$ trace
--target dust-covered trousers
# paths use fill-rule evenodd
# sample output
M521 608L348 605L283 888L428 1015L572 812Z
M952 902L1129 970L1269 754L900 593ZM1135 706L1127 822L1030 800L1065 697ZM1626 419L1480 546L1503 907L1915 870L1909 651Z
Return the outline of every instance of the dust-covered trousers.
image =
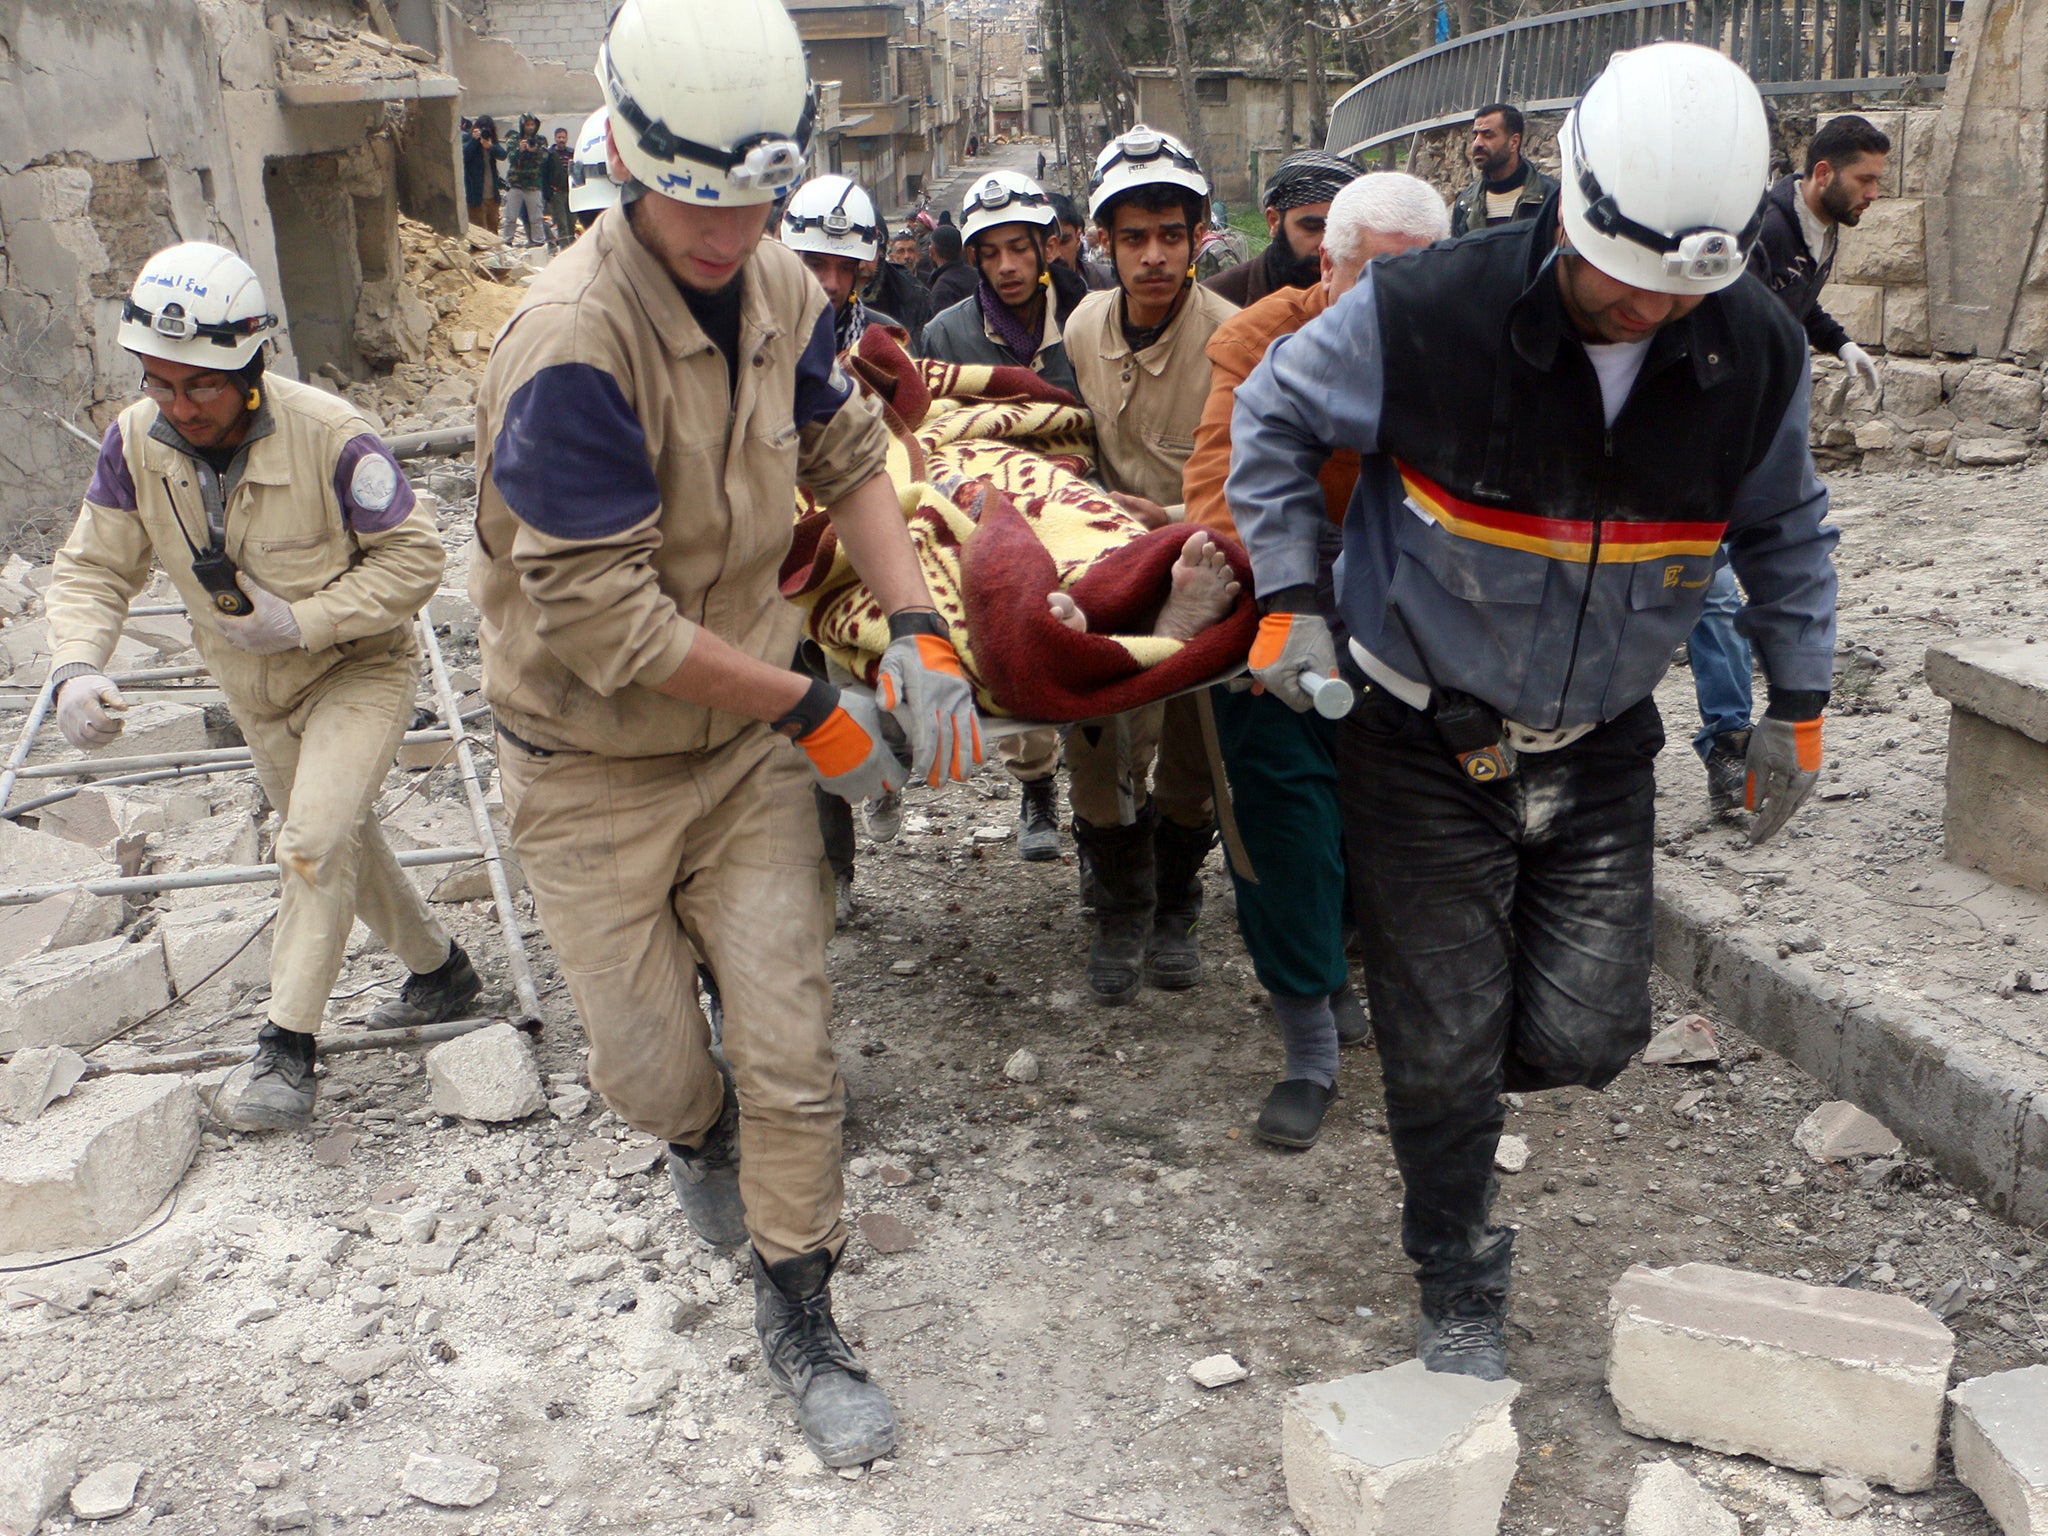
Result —
M450 939L399 866L377 823L372 807L414 713L418 659L386 652L344 661L324 673L288 711L279 712L233 688L227 694L266 794L282 819L274 850L280 873L280 903L271 944L269 1021L296 1032L318 1032L357 916L412 973L434 972L449 956Z
M1562 750L1522 754L1514 776L1484 785L1464 775L1430 718L1370 686L1354 714L1340 725L1335 757L1366 979L1384 1077L1390 1139L1405 1185L1402 1243L1425 1281L1457 1282L1503 1259L1510 1235L1487 1221L1496 1186L1492 1162L1504 1119L1500 1093L1610 1082L1650 1037L1654 759L1665 739L1654 703L1646 699Z
M615 1113L635 1128L673 1144L699 1146L721 1116L722 1084L696 986L700 964L715 976L723 1007L722 1043L738 1093L739 1182L754 1245L769 1263L844 1243L841 1144L844 1092L829 1037L826 959L834 912L811 783L796 748L764 726L755 726L706 752L629 758L525 749L500 733L500 766L512 839L590 1044L589 1079Z
M1147 781L1160 814L1185 829L1209 827L1213 817L1213 784L1194 695L1181 695L1122 715L1124 745L1120 751L1115 720L1086 721L1068 729L1065 753L1073 815L1095 827L1124 825L1123 808L1127 802L1135 816L1147 802Z

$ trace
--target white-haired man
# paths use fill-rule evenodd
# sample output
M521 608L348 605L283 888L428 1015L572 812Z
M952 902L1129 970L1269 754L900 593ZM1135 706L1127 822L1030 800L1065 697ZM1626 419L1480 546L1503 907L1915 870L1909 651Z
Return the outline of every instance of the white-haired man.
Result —
M1371 1028L1349 981L1343 941L1349 917L1334 755L1336 722L1291 710L1275 696L1218 689L1212 695L1219 742L1252 878L1233 873L1239 928L1281 1031L1286 1064L1254 1124L1259 1137L1281 1147L1312 1146L1335 1090L1339 1046L1368 1040ZM1401 172L1359 176L1333 193L1320 234L1320 281L1305 288L1281 287L1224 321L1208 342L1212 384L1183 481L1188 520L1237 538L1224 491L1231 455L1230 425L1236 391L1277 337L1294 333L1353 287L1368 262L1448 238L1450 221L1443 199L1425 183ZM1339 530L1359 474L1358 454L1339 449L1320 473L1329 519L1318 540L1317 607L1338 631L1331 567L1342 543Z

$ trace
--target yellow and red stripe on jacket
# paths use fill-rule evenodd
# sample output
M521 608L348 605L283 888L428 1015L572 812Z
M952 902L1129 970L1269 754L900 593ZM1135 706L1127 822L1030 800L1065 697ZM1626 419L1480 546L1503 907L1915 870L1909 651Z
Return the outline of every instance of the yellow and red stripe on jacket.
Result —
M1726 522L1673 521L1583 520L1534 515L1475 504L1454 495L1408 465L1397 462L1409 506L1456 537L1582 564L1595 559L1596 531L1598 563L1637 563L1677 556L1713 557L1719 547Z

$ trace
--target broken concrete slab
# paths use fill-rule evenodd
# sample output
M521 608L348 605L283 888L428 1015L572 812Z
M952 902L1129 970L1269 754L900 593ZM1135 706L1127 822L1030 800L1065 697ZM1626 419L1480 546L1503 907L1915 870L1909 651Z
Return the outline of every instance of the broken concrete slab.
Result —
M1831 1517L1837 1519L1850 1519L1866 1510L1873 1501L1873 1492L1867 1483L1860 1479L1825 1476L1820 1479L1820 1493L1823 1506Z
M73 889L31 904L0 907L0 967L56 950L113 938L119 930L124 914L121 897L95 894ZM118 872L109 864L104 873L110 878Z
M1283 1400L1283 1466L1291 1511L1313 1536L1494 1536L1516 1463L1519 1442L1509 1413L1520 1387L1514 1381L1486 1382L1463 1375L1428 1372L1417 1359L1393 1367L1296 1388Z
M64 1047L33 1047L16 1052L0 1072L0 1117L13 1124L26 1124L35 1119L50 1103L70 1093L82 1077L87 1066L82 1056Z
M73 1444L54 1437L42 1437L0 1449L0 1529L21 1536L35 1536L45 1519L62 1504L76 1477L77 1457Z
M155 873L193 872L227 866L245 866L259 862L260 833L255 818L244 811L233 811L166 828L148 835L146 850ZM194 897L192 892L181 893L188 898L217 903L222 897L216 888Z
M1634 1476L1622 1536L1738 1536L1740 1525L1737 1517L1714 1498L1689 1471L1668 1459L1638 1467Z
M1637 1434L1693 1444L1728 1454L1753 1454L1791 1469L1866 1478L1909 1493L1932 1485L1953 1336L1931 1313L1904 1297L1836 1287L1814 1287L1705 1263L1666 1269L1633 1266L1611 1288L1608 1387L1624 1427Z
M204 708L200 705L166 700L147 700L131 704L123 717L123 728L115 747L108 749L124 755L158 754L206 750L210 745L206 729ZM153 647L149 659L154 660Z
M2006 1536L2048 1536L2048 1366L2037 1364L1966 1381L1947 1394L1955 1409L1951 1422L1951 1444L1958 1479L1976 1494Z
M198 1148L201 1104L187 1081L173 1075L117 1074L87 1082L26 1126L0 1128L0 1253L52 1250L111 1242L126 1237L160 1204L182 1178Z
M27 828L12 820L0 820L0 888L113 878L119 871L104 855L51 832Z
M480 1121L497 1122L520 1120L545 1108L546 1100L532 1054L520 1032L510 1024L493 1025L434 1047L424 1057L430 1084L430 1104L436 1113Z
M446 1508L471 1508L486 1502L496 1491L499 1479L498 1467L465 1456L451 1453L434 1454L412 1453L400 1479L403 1491L427 1503Z
M207 979L224 993L231 987L260 985L268 980L272 922L276 907L275 900L220 900L216 890L214 902L177 907L164 914L157 928L165 951L167 972L173 993L182 998Z
M1213 1390L1245 1380L1250 1376L1249 1370L1230 1353L1219 1353L1194 1362L1188 1368L1188 1375L1202 1388Z
M11 1052L28 1047L62 1045L85 1050L102 1043L125 1026L171 1001L162 944L151 941L132 944L118 937L96 943L76 945L26 959L0 969L0 1052Z
M115 1519L127 1513L134 1505L138 1483L146 1469L140 1462L118 1461L106 1465L79 1481L70 1491L70 1503L74 1516L82 1520L95 1522Z
M1880 1121L1848 1101L1832 1101L1818 1106L1803 1120L1793 1135L1794 1145L1819 1163L1840 1162L1854 1158L1891 1156L1901 1150L1901 1140Z
M428 893L428 900L441 903L489 900L493 897L486 863L479 861L455 866L434 882ZM501 852L502 864L510 895L517 895L527 888L521 864L512 850L508 833L503 824L494 826Z

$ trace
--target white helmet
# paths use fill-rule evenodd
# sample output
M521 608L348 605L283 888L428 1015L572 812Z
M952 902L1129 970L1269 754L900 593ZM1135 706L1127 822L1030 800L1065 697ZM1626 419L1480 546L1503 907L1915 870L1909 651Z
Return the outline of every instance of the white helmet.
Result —
M792 249L849 258L856 261L878 260L881 248L881 227L872 198L859 184L844 175L826 175L807 181L791 196L784 211L781 229L782 242Z
M632 177L649 190L682 201L728 206L769 203L797 181L806 167L816 108L796 27L779 0L624 0L600 49L596 71L609 111L613 142Z
M1206 200L1211 192L1210 183L1185 145L1175 137L1140 124L1107 143L1096 159L1090 191L1089 217L1099 223L1106 204L1121 195L1143 185L1164 185L1184 189Z
M1563 222L1572 247L1603 274L1630 286L1675 295L1706 295L1738 280L1759 230L1768 178L1769 132L1759 90L1739 66L1717 51L1695 44L1661 43L1615 54L1567 118L1561 133Z
M569 209L574 213L603 209L620 202L620 191L609 175L606 145L608 110L600 107L586 119L578 133L570 168Z
M1025 223L1041 226L1049 231L1057 228L1057 216L1050 199L1038 182L1020 172L1007 168L993 170L973 181L961 204L961 233L963 242L972 243L981 231L1008 223Z
M258 354L266 333L278 325L252 268L232 251L209 242L187 242L160 250L145 263L125 301L117 333L118 345L138 354L222 372L238 371Z

